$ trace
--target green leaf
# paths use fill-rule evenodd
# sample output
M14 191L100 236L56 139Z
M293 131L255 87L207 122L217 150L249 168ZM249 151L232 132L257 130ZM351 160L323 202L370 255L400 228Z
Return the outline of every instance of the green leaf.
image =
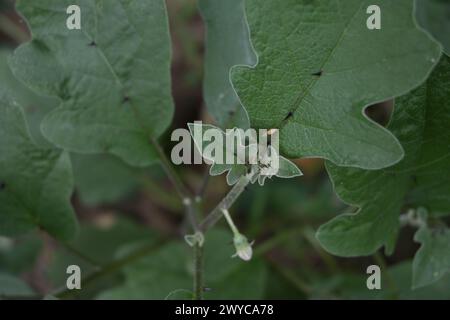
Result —
M302 173L295 163L281 156L279 158L279 169L276 175L277 177L282 178L291 178L300 176L304 175Z
M105 299L160 299L171 298L174 292L187 292L192 290L192 259L191 252L187 246L179 243L171 243L153 254L149 255L126 267L124 271L126 279L124 285L104 292L98 298ZM232 259L233 247L229 245L232 235L223 231L212 231L206 235L205 246L205 286L212 289L204 295L206 299L258 299L263 297L266 275L265 265L258 258L246 263L236 259Z
M413 18L413 0L365 0L316 0L308 1L246 0L246 9L253 45L258 55L258 64L253 67L236 67L232 69L232 83L249 115L251 126L255 128L280 128L280 151L290 158L303 157L320 157L328 159L339 165L373 169L380 169L398 162L403 158L402 148L392 134L365 116L363 111L368 105L400 95L417 86L425 80L433 66L438 62L441 53L440 47L415 25ZM379 5L382 12L382 30L367 30L366 21L369 17L366 11L369 5Z
M446 0L416 0L416 15L419 25L421 26L443 45L444 50L448 56L450 53L450 3Z
M256 131L247 136L250 140L246 143L246 131L236 128L224 131L212 125L206 125L199 123L189 123L188 126L197 151L207 162L211 164L210 175L215 176L228 172L226 179L230 186L236 184L242 176L248 175L250 168L252 176L251 182L255 183L257 180L262 187L266 178L270 178L274 175L281 178L291 178L301 176L302 172L294 163L278 154L274 148L266 145L258 145L258 137L254 136ZM212 143L221 143L222 146L221 155L217 154L215 149L214 154L205 151ZM271 159L276 157L278 155L279 163L278 170L276 171ZM245 150L244 154L237 154L238 146ZM233 163L225 163L228 159L228 155L232 155ZM258 162L249 164L252 157L256 158ZM225 142L229 139L233 139L231 147ZM210 130L214 130L214 135L207 133ZM270 148L272 156L268 156L268 149ZM242 160L246 163L239 163L238 159ZM250 148L251 144L256 148ZM265 154L263 150L267 150Z
M113 156L109 155L86 155L72 154L71 158L73 165L75 185L83 203L94 206L96 205L114 202L129 194L137 185L137 171ZM0 51L0 78L2 85L2 90L15 99L23 108L32 138L41 146L47 147L51 145L42 135L40 128L42 121L48 113L58 106L58 98L39 96L28 88L13 76L7 64L7 57L12 51L4 49Z
M206 46L205 69L203 89L205 102L209 110L218 123L223 128L231 128L236 127L245 129L249 127L248 115L242 106L230 81L230 68L236 65L252 65L256 63L256 57L251 47L249 32L247 23L245 17L244 0L199 0L199 6L203 19L207 25L206 30Z
M446 228L438 228L434 229L424 226L419 229L415 235L414 240L423 244L414 257L413 266L413 288L418 288L429 285L441 279L446 273L450 272L450 230Z
M215 139L222 139L223 151L223 156L227 155L226 154L226 149L224 144L225 138L225 132L219 128L213 125L208 124L204 124L196 122L197 123L188 123L188 127L195 146L196 152L198 152L205 161L212 163L214 163L214 157L212 158L205 153L205 149L211 144L215 142L217 143ZM217 133L217 137L213 136L211 140L205 139L205 133L209 131L212 133ZM213 155L218 158L218 155ZM217 169L220 171L219 166Z
M227 172L227 182L230 186L235 184L241 176L247 174L247 166L244 164L238 164L234 150L228 150L225 142L228 135L231 137L234 132L229 131L226 133L218 127L209 124L193 123L189 123L188 125L195 147L195 152L198 152L205 161L211 165L209 173L213 176L217 176ZM220 143L222 144L222 160L219 155L214 154L212 158L210 154L205 153L206 148L211 144L215 142L218 143L215 139L221 139ZM211 140L205 138L205 133L210 130L218 133ZM231 153L233 153L233 160L234 164L229 164L225 163L225 158ZM217 163L220 158L222 163ZM234 143L238 143L240 142L235 140Z
M361 208L356 214L344 214L323 225L319 230L317 236L324 247L332 253L343 256L355 256L371 254L383 245L387 246L388 251L392 251L399 226L399 216L405 209L422 207L427 208L430 213L435 216L450 212L450 146L448 142L450 138L450 103L450 58L444 56L426 84L409 94L397 99L394 113L389 128L401 142L405 150L405 158L394 167L373 171L351 168L342 168L327 162L327 168L336 190L343 201Z
M241 165L237 164L235 165L233 165L229 171L226 177L227 184L231 186L237 183L241 177L246 175L248 171L247 167L245 165Z
M59 147L81 153L109 153L119 156L131 165L140 166L149 165L157 160L156 152L150 142L160 136L170 123L173 112L170 78L170 42L165 4L164 0L114 0L108 1L74 0L44 0L40 1L22 0L17 4L18 9L27 19L33 35L32 41L19 47L10 61L11 68L16 76L35 90L59 98L61 105L45 117L42 128L44 136ZM66 25L66 7L74 4L80 6L82 14L82 30L67 30Z
M41 228L60 240L68 240L74 236L77 228L77 223L70 202L73 185L73 181L70 160L68 154L59 150L42 148L38 147L32 140L25 122L22 110L12 101L0 92L0 222L0 234L11 236L27 232L36 228Z

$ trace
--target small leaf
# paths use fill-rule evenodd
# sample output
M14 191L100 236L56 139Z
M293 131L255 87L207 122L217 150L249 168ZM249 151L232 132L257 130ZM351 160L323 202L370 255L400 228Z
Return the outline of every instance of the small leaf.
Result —
M426 84L409 94L397 99L394 113L389 128L401 142L405 150L405 158L394 167L373 171L339 167L327 162L327 168L337 193L346 203L358 206L360 208L356 214L347 214L339 216L318 229L317 236L323 246L333 254L344 256L370 255L385 244L389 253L393 250L399 226L399 217L403 209L424 207L434 216L450 214L450 125L450 57L444 56L432 74Z
M221 139L223 156L224 157L226 156L225 139L225 132L219 128L215 126L207 124L203 124L197 122L193 123L188 123L188 127L191 135L193 139L196 149L205 160L206 161L212 164L217 162L215 158L210 155L205 153L205 151L209 145L215 142L217 143L215 139ZM205 139L205 133L216 133L217 137L215 136L210 139L212 140ZM224 168L221 163L220 166L215 168L214 171L218 172ZM219 158L219 155L213 155L218 158ZM222 162L224 162L222 158Z
M303 174L296 164L289 160L281 156L279 158L279 169L276 175L277 177L282 178L293 178L298 176L302 176Z
M302 175L300 169L293 163L287 159L278 155L275 149L271 145L268 149L267 146L258 145L257 137L254 137L254 131L249 138L247 146L246 137L243 130L237 128L229 129L225 132L215 126L198 123L190 123L188 126L195 144L197 150L207 162L211 164L210 174L216 176L228 172L227 177L227 183L231 186L237 183L241 177L247 175L250 168L252 173L251 183L258 181L261 186L264 185L265 179L274 175L283 178L290 178ZM213 143L222 143L222 155L212 155L204 151ZM209 130L215 130L214 138L209 139L204 133ZM273 157L278 157L279 161L278 168L275 168L274 163L271 162ZM226 141L231 138L235 140L231 147ZM218 162L226 162L231 154L232 164ZM238 152L239 148L244 154ZM267 150L271 150L270 156ZM239 164L239 160L243 160Z
M0 189L0 234L11 236L27 232L35 228L41 228L60 240L68 240L76 234L77 224L70 202L70 197L72 193L73 181L70 160L68 154L59 150L40 148L32 141L21 109L3 94L0 92Z
M323 157L339 165L373 169L379 169L398 163L403 158L403 150L395 137L382 127L366 117L363 111L368 105L401 95L421 84L439 60L441 52L439 45L418 29L413 19L413 0L314 0L308 1L286 0L246 0L246 11L251 33L251 39L258 56L258 64L254 66L241 66L232 68L231 79L240 99L247 111L253 128L278 128L280 132L280 153L290 158L307 157ZM382 11L382 30L368 30L366 23L368 16L366 12L369 5L379 5Z
M228 173L226 177L227 181L227 184L231 186L237 183L241 177L246 175L248 170L246 166L245 165L241 165L237 164L235 165L233 165L231 169Z
M446 273L450 272L450 230L446 228L439 228L433 229L426 226L420 228L415 235L414 240L421 243L421 247L417 252L414 258L413 265L413 289L429 285L440 280Z
M236 65L252 65L256 63L256 57L252 50L251 45L248 27L245 17L244 0L199 0L199 7L206 25L206 48L204 86L204 96L207 107L222 128L231 128L236 127L245 129L249 127L248 115L242 106L231 84L230 77L230 68Z
M210 168L210 175L215 176L221 175L222 174L232 169L233 165L225 164L221 164L213 163Z
M23 0L18 2L17 7L27 20L32 32L33 40L19 47L9 61L14 75L36 91L60 98L60 105L46 116L42 124L42 130L45 137L59 147L75 152L94 154L110 153L118 156L130 164L136 166L145 166L157 161L156 152L150 142L159 137L169 125L173 114L170 79L170 42L165 4L164 0L118 0L102 1L80 0L69 1L53 0ZM67 18L66 9L71 3L82 7L82 30L69 30L65 27Z

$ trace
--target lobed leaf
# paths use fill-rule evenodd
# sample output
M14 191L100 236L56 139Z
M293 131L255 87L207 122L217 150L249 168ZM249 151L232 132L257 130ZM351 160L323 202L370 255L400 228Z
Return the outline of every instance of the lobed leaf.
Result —
M251 128L280 128L280 150L290 158L305 157L320 157L328 159L339 165L373 169L378 169L395 164L403 158L403 150L395 137L381 126L370 120L363 113L364 108L371 104L401 95L422 83L440 58L440 47L415 25L413 17L413 0L376 0L316 0L308 1L246 0L246 11L251 33L251 40L258 56L258 63L254 66L241 66L232 69L232 82L250 118ZM382 30L369 30L365 22L370 16L365 12L370 5L379 5L382 13Z
M42 228L60 240L68 240L74 236L77 228L77 223L70 202L70 198L73 187L73 182L70 159L67 153L59 150L38 147L31 138L21 108L0 92L0 234L10 236L21 234L36 228Z
M394 167L373 171L351 168L342 168L327 162L327 168L337 193L346 203L358 206L360 208L356 214L344 214L321 226L317 234L318 239L327 250L336 255L347 256L369 255L385 244L389 253L393 250L399 226L399 216L405 209L425 207L434 217L450 213L450 129L450 58L444 55L441 61L425 84L411 93L398 99L389 128L401 142L405 150L405 158Z
M156 151L149 142L160 136L170 123L173 112L170 79L170 67L171 51L165 2L161 0L112 0L108 1L94 0L44 0L40 1L22 0L17 3L18 10L25 16L32 31L33 40L17 49L10 61L11 68L16 76L38 92L58 97L62 104L45 117L42 126L44 136L59 147L78 153L111 153L136 166L145 166L157 161ZM82 17L82 30L67 30L66 25L66 8L70 5L80 5Z

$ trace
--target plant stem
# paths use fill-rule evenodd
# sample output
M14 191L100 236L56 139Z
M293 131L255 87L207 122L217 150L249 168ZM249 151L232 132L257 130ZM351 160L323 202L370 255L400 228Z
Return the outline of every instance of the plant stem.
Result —
M200 199L203 198L204 195L206 191L209 182L210 176L209 171L210 170L206 169L204 175L201 186L200 187L197 193L196 198Z
M145 190L149 195L152 200L155 204L175 213L180 213L183 208L182 202L176 194L171 193L164 189L158 184L151 179L151 177L145 176L146 177L140 178L140 180Z
M190 222L194 231L199 232L200 231L197 219L197 214L199 210L199 204L201 201L201 197L198 199L194 199L179 177L174 169L172 164L166 156L159 143L155 140L151 138L151 142L155 148L159 156L161 164L169 179L172 183L181 199L186 211L186 215ZM194 256L194 299L199 300L203 299L203 251L202 244L197 242L194 246L193 254Z
M228 210L224 209L222 209L223 214L225 217L234 235L239 234L239 232L236 226L231 218L230 214L229 214Z
M203 247L197 242L194 247L194 300L202 300L203 298Z
M235 184L228 194L222 200L200 224L200 231L206 231L219 221L223 215L223 210L228 210L245 189L248 184L250 183L251 179L251 175L248 175L241 177L239 181Z
M167 176L175 188L185 207L187 215L195 232L199 230L196 214L195 216L196 209L194 200L190 193L181 180L174 169L172 164L167 157L160 145L155 139L151 138L151 142L155 149L159 157L161 165Z
M182 199L186 198L190 198L188 191L175 171L172 164L167 157L164 151L160 145L155 139L151 139L151 143L157 152L161 165L167 176L175 188L178 194Z

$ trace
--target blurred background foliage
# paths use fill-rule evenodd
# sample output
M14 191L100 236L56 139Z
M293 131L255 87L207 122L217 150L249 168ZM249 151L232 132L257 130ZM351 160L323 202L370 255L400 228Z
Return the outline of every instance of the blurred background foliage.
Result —
M182 239L187 227L182 214L182 206L171 190L160 168L156 166L145 170L132 168L110 155L85 156L73 154L72 159L76 186L72 201L81 225L78 237L71 243L63 246L41 231L15 239L0 237L0 297L18 298L127 299L182 299L190 296L193 270L191 252ZM249 264L229 257L233 254L232 237L224 222L206 235L205 271L206 287L205 298L212 299L362 299L368 298L389 299L450 299L450 281L448 277L431 286L411 291L411 259L419 246L412 241L414 230L406 228L401 232L395 253L387 258L381 251L373 256L361 258L335 258L321 248L314 235L318 226L348 209L335 195L320 159L297 160L306 176L291 180L274 180L262 187L252 184L231 210L242 232L255 241L255 256ZM211 122L211 118L206 114L202 97L204 39L204 26L198 12L196 0L168 0L173 46L173 91L177 111L171 128L186 127L186 123L196 120ZM8 56L19 44L28 40L29 36L25 23L14 11L13 1L0 0L0 84L24 107L32 134L37 143L47 145L39 130L40 121L57 103L54 99L38 96L14 79L6 64ZM178 168L180 174L193 190L202 190L207 182L203 204L205 211L214 207L228 189L223 176L205 179L206 166L183 166ZM82 290L69 291L65 289L67 265L80 265L83 274ZM371 263L382 266L382 290L369 291L366 286L366 269ZM389 117L392 103L385 103L383 108L368 108L369 115L384 125ZM169 141L170 129L161 141ZM168 142L165 146L168 152L172 146Z

